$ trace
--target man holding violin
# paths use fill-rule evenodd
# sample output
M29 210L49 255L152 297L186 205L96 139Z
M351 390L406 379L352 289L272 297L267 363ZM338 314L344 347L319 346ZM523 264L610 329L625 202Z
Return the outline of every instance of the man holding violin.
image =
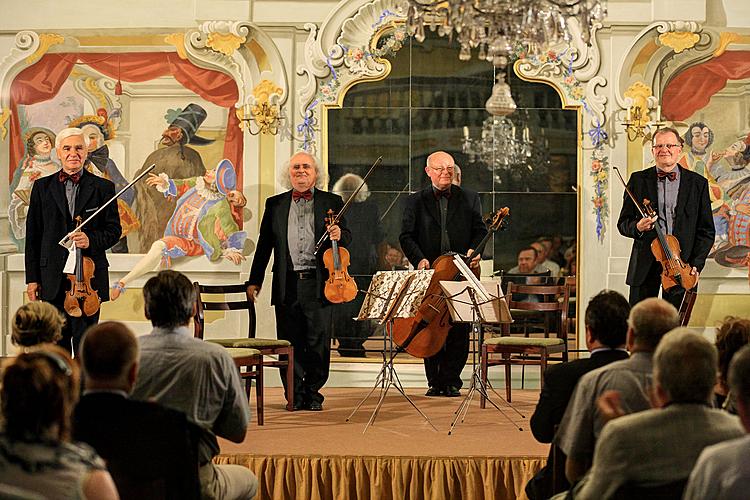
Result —
M70 252L58 243L76 227L75 218L80 217L85 220L115 195L114 184L85 170L88 139L80 128L66 128L57 134L55 144L57 155L63 167L57 174L36 180L32 189L26 225L25 267L28 297L30 301L43 300L52 303L65 314L66 321L60 345L68 351L78 352L78 345L86 328L98 322L99 310L90 316L82 314L78 317L70 316L63 306L70 287L68 278L63 271ZM83 277L102 301L109 300L108 277L108 263L105 252L119 241L122 232L116 203L112 202L80 231L72 234L71 239L77 249L81 249L83 256L91 258L95 268L93 275Z
M328 379L330 359L329 326L331 322L331 304L324 299L323 288L325 277L322 262L322 251L315 254L316 243L327 230L330 239L346 247L352 237L341 219L341 225L325 226L326 212L331 209L338 214L344 204L340 196L319 189L316 184L322 184L317 160L306 152L298 152L290 158L287 168L292 190L267 198L249 278L251 296L255 299L263 284L265 271L272 253L274 257L271 303L275 308L277 338L291 341L294 348L294 410L321 411L324 398L319 391ZM286 385L286 367L281 367L281 380Z
M714 241L715 233L707 180L702 176L679 165L678 160L682 155L683 140L674 128L666 127L655 132L651 143L656 166L632 174L627 185L623 206L617 223L620 234L634 240L628 269L626 282L630 287L629 301L631 306L648 297L657 296L661 285L662 269L680 260L689 268L689 277L693 277L696 283ZM685 290L681 284L662 289L662 297L679 309ZM656 210L656 216L644 217L629 195L627 189L640 204L647 198ZM677 258L668 260L662 256L672 253ZM664 248L659 232L663 235L668 249ZM652 252L652 242L659 237L657 241ZM664 266L661 261L668 262ZM659 261L655 255L660 255Z
M425 171L432 183L426 188L411 195L406 199L400 241L403 250L408 259L420 270L430 268L435 259L448 252L469 253L481 242L487 231L482 219L481 202L477 193L452 183L456 166L453 157L444 151L437 151L428 156ZM426 396L460 397L461 373L468 359L470 324L457 324L451 326L444 346L437 354L424 360L427 379L429 387ZM478 268L481 254L477 254L470 263L471 268Z

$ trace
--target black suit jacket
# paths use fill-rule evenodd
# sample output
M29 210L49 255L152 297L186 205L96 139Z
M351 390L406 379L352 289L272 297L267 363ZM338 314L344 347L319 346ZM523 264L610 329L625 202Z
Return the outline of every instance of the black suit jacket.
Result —
M416 268L424 257L432 264L441 254L441 239L440 216L437 202L431 184L424 189L410 195L405 201L401 232L399 240L405 255ZM486 228L482 220L482 213L479 195L475 192L453 185L448 203L446 220L451 251L465 254L470 247L475 249L487 232Z
M134 492L138 491L140 500L145 498L193 499L200 498L200 488L198 476L198 442L201 431L198 426L189 422L183 413L152 402L132 400L118 393L96 392L82 396L76 408L73 420L73 439L90 444L106 462L122 498L134 498Z
M534 413L531 418L530 424L532 432L537 441L545 443L551 443L554 436L555 426L561 422L567 406L577 383L584 374L615 361L621 360L628 357L628 353L621 350L607 350L594 353L590 357L559 364L549 366L544 375L544 385ZM568 484L565 478L565 456L559 448L553 449L556 445L552 444L549 454L547 464L529 482L526 487L527 496L532 499L548 498L554 494L567 489ZM556 468L555 473L559 479L557 485L553 485L553 463ZM557 460L553 460L553 454L556 450Z
M680 174L680 183L676 207L673 234L679 240L682 260L701 271L714 241L715 232L711 208L707 181L703 176L678 166ZM626 283L631 286L639 286L643 284L655 260L650 248L651 243L656 237L656 231L652 230L642 234L637 231L636 226L641 217L632 200L625 193L623 206L621 210L617 226L621 234L634 240L631 252ZM632 174L628 183L628 187L640 204L646 197L656 209L658 204L656 167L652 167Z
M249 279L249 285L262 286L265 275L265 271L272 253L274 258L272 269L273 275L271 299L271 305L283 305L287 278L287 270L292 268L287 238L289 212L292 201L292 190L267 198L260 227L258 240L251 268ZM325 219L327 211L331 208L336 214L343 206L343 201L340 196L315 188L314 195L314 231L316 243L325 231ZM318 264L316 268L319 288L319 297L323 298L323 285L327 276L322 263L323 250L317 256ZM346 228L344 216L339 225L342 231L340 245L346 247L351 240L351 232ZM330 240L327 240L325 248L330 246Z
M58 243L65 235L74 229L76 225L69 212L64 184L59 182L58 175L52 175L36 180L32 189L26 225L27 232L25 256L26 283L36 282L41 284L41 300L51 301L56 297L65 278L63 270L68 254L67 250ZM121 238L121 228L116 201L112 203L82 229L89 239L89 247L82 250L82 254L93 259L95 270L92 286L97 291L103 302L109 299L108 263L105 252ZM115 194L113 183L83 170L79 185L75 206L75 216L80 215L84 221Z

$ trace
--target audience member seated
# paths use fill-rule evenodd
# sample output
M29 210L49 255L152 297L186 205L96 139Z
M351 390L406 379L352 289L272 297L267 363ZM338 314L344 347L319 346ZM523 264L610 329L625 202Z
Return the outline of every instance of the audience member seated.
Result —
M626 359L628 355L625 346L630 307L627 299L618 292L605 290L593 297L589 303L585 315L586 345L591 354L590 357L549 366L544 375L544 383L540 398L530 422L532 432L538 441L544 443L552 443L556 426L561 422L564 413L577 382L586 373L615 361ZM554 494L568 489L570 485L565 479L565 457L561 450L554 450L552 445L546 466L526 485L526 492L531 500L548 498ZM556 480L553 485L553 474Z
M508 273L513 274L534 274L540 272L546 272L546 268L541 271L536 270L537 251L535 248L530 246L520 250L517 257L517 265L509 270Z
M34 301L22 305L16 312L12 321L12 331L11 340L13 344L19 347L21 351L28 352L28 348L40 344L54 344L62 338L62 329L64 325L65 319L56 307L49 303L40 301Z
M585 374L580 380L567 407L554 441L566 455L566 476L571 485L582 477L590 465L596 442L605 423L596 404L597 399L607 390L617 390L621 397L623 411L627 414L638 412L651 408L647 390L651 383L652 355L663 335L678 325L679 319L677 310L666 301L656 298L649 298L637 304L631 309L628 322L627 347L631 354L630 358L609 364Z
M685 491L684 500L742 500L748 497L748 484L750 484L750 433L745 436L708 447L702 452L691 474ZM742 424L746 432L750 432L750 346L745 346L738 351L730 363L728 381L731 393L736 395L736 406Z
M714 390L714 403L717 408L722 408L733 414L737 414L736 403L734 394L729 391L727 380L728 370L731 359L738 350L750 342L750 320L741 318L731 317L727 317L717 330L716 339L716 345L719 355L719 374L717 383Z
M104 322L90 328L84 335L80 350L85 388L83 395L76 408L73 421L73 437L92 446L106 462L122 498L155 499L200 499L197 450L200 428L188 422L184 413L166 408L154 402L137 401L129 399L138 374L138 346L135 336L124 324L113 322Z
M656 350L653 363L653 409L613 419L604 427L596 446L592 467L585 477L575 486L572 497L578 499L610 499L620 489L632 492L667 485L674 485L669 498L679 498L686 481L700 454L705 447L741 436L744 432L737 417L709 406L718 366L716 349L708 340L686 328L676 328L663 337ZM622 414L624 410L619 408L615 413Z
M537 254L535 272L546 272L548 269L553 277L560 277L560 266L548 258L548 255L551 248L551 240L543 238L529 245L536 250Z
M410 270L410 265L403 252L398 245L393 245L389 243L386 244L384 253L382 258L383 262L379 268L382 270Z
M3 372L0 395L4 428L0 436L0 483L51 499L66 499L79 498L105 500L119 498L114 483L101 458L88 445L71 442L71 416L79 391L79 374L77 366L62 348L52 345L43 345L30 352L20 354L8 363Z
M167 407L185 413L190 421L199 425L202 430L199 446L199 460L201 464L199 472L202 497L222 499L250 499L255 496L258 485L257 478L248 468L237 465L216 465L211 461L219 452L216 435L237 443L244 441L250 416L249 404L233 360L224 347L194 338L188 326L191 319L196 298L194 288L187 277L176 271L166 270L149 279L143 289L145 316L152 322L153 332L139 338L140 354L140 372L131 397L144 401L153 400Z

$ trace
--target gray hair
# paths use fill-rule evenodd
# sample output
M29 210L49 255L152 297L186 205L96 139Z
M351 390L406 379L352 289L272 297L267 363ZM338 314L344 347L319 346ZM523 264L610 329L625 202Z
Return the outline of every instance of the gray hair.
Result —
M708 402L714 388L718 366L718 354L714 345L702 336L683 326L672 330L663 337L654 354L653 371L654 379L668 396L670 402L674 403L687 402Z
M283 163L278 176L280 184L287 189L291 189L291 183L289 177L289 171L291 158L292 158L298 154L304 154L311 158L313 164L317 175L316 180L315 188L322 189L327 181L327 174L320 171L320 162L318 158L305 150L298 150L290 156L290 158Z
M679 316L678 312L674 306L668 302L662 299L652 297L644 300L632 307L628 320L628 324L633 331L633 337L641 347L655 349L664 335L671 330L679 326Z
M332 192L341 196L345 202L347 202L356 189L362 184L362 187L354 198L353 202L364 202L370 195L369 189L366 183L363 184L363 179L359 175L351 173L347 173L337 180L332 189Z
M746 345L736 352L731 361L729 367L728 381L730 390L738 399L739 403L746 405L750 404L750 345Z
M81 128L73 127L69 128L66 128L57 133L55 141L55 149L59 148L63 140L73 136L78 136L82 137L85 145L88 148L90 141Z

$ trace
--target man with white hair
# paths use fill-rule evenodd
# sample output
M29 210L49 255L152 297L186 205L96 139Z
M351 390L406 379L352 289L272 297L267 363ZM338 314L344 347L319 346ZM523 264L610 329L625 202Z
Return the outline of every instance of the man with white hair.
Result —
M89 173L83 168L87 160L87 140L82 130L77 128L65 128L57 134L55 144L57 155L62 164L62 170L58 174L38 179L32 189L26 225L27 236L25 254L27 293L29 300L44 300L50 302L64 312L66 319L61 346L76 353L82 336L87 327L98 322L99 312L87 317L81 310L64 311L65 294L69 289L69 281L63 271L70 252L57 243L76 227L75 217L87 218L114 196L115 192L112 182ZM120 239L121 229L116 202L112 202L80 231L72 235L71 240L83 255L91 258L96 269L90 284L103 302L109 300L108 285L108 263L105 252Z
M624 498L642 498L642 488L662 487L666 490L679 491L682 482L686 481L699 455L705 447L741 436L744 432L737 417L711 407L710 402L718 367L718 355L716 349L708 340L686 328L677 328L665 335L654 353L652 403L653 408L637 413L616 418L606 424L597 443L591 470L574 489L572 497L578 499L592 499L613 498L616 492Z
M322 183L318 161L309 153L302 151L293 155L287 164L288 176L292 189L267 199L249 278L251 296L255 299L263 284L266 268L272 253L274 257L271 302L275 307L277 338L290 341L294 348L294 410L322 411L324 398L320 390L328 379L330 358L330 341L328 327L331 321L331 304L326 301L323 292L325 277L322 260L323 250L315 254L316 243L327 230L330 236L327 245L333 240L346 247L350 240L350 233L342 223L325 227L326 212L330 209L337 213L343 206L342 197L319 189ZM282 382L286 385L286 366L280 368Z

